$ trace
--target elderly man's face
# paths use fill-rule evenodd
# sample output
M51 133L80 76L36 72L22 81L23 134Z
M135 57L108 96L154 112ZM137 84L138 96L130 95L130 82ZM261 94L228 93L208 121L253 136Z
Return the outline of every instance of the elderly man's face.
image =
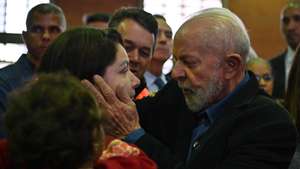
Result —
M186 102L189 109L195 112L199 111L207 106L216 102L223 90L224 86L222 62L218 57L211 54L202 50L199 46L202 40L192 40L196 37L194 32L190 29L183 33L176 36L174 40L174 47L173 54L176 60L172 73L173 78L177 80L179 85L181 88L185 97Z
M281 29L289 46L293 49L295 50L300 41L300 8L291 8L289 7L284 10L281 17Z
M143 78L143 75L152 57L152 48L155 42L154 39L154 35L140 25L138 23L131 19L125 19L125 20L121 22L117 28L117 30L121 35L123 39L124 47L127 51L130 62L130 69L139 79Z

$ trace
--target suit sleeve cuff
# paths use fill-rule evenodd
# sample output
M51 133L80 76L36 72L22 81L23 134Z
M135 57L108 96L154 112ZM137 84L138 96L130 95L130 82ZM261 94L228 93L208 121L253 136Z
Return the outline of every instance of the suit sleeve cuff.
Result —
M124 141L126 141L128 143L134 144L136 142L144 135L145 135L145 132L143 128L138 128L140 129L137 129L127 135L124 139Z

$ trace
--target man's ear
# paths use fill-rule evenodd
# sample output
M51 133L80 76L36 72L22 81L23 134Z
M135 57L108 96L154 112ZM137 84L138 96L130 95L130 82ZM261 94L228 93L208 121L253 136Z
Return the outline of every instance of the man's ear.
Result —
M242 58L239 54L233 53L234 54L230 54L226 55L224 59L225 63L224 67L225 77L226 79L230 79L234 77L241 72L242 72Z
M28 32L24 31L22 31L22 37L23 41L27 47L28 36Z

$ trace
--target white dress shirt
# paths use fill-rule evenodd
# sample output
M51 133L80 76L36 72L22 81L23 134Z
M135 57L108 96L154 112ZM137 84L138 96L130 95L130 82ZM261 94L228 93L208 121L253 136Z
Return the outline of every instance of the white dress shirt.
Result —
M289 72L290 72L294 58L295 52L296 51L292 50L289 46L287 52L285 59L285 90L287 89L288 83Z

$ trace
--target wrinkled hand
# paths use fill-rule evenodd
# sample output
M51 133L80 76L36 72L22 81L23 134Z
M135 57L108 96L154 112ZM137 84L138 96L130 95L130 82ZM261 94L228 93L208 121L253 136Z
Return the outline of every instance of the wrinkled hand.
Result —
M119 138L121 138L127 135L131 132L139 128L140 129L139 118L135 104L127 93L124 85L120 85L117 89L115 94L109 86L108 86L101 76L95 74L94 79L94 85L87 80L82 80L82 84L88 89L90 90L95 97L99 106L101 110L103 110L105 115L104 126L103 126L106 134Z

